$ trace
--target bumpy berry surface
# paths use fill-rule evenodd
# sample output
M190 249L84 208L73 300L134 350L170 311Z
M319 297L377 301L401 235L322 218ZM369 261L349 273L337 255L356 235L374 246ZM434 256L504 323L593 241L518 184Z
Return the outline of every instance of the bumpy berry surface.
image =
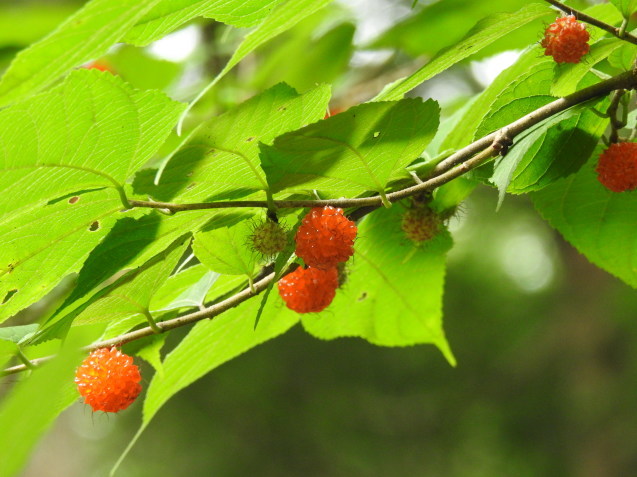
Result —
M426 207L418 207L407 210L402 217L401 227L407 238L416 243L421 243L434 237L440 231L441 218L433 211Z
M541 43L542 47L545 48L545 55L552 56L557 63L579 63L582 57L589 52L590 47L588 43L590 36L586 28L585 24L577 21L573 15L559 18L546 29L544 38Z
M620 192L637 189L637 143L629 142L611 144L600 156L599 161L596 169L600 183L610 190L616 192Z
M270 257L275 255L283 250L287 244L288 236L284 228L279 224L271 220L267 220L255 228L251 238L254 249L264 255Z
M353 255L353 246L357 231L356 224L344 216L342 209L327 206L323 208L314 208L305 216L296 234L296 254L303 259L308 266L323 269L329 269L341 262L347 261L349 257Z
M278 287L279 293L285 302L287 307L299 313L319 312L327 307L333 299L338 285L338 272L336 268L332 268L327 270L323 270L310 267L306 269L299 267L293 272L282 278L278 283Z
M109 349L103 348L93 351L82 363L76 371L75 381L79 392L84 398L85 403L90 405L94 411L117 412L125 409L134 401L141 391L140 381L141 377L138 367L134 364L132 358L113 347Z

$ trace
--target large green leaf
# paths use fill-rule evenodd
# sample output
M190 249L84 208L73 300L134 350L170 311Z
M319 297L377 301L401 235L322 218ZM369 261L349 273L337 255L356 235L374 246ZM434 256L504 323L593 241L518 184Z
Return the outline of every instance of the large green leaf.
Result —
M221 274L211 271L202 264L198 264L172 276L166 281L152 298L149 310L166 311L175 309L196 307L199 308L204 305L207 294L219 278Z
M181 132L181 126L189 109L247 55L268 41L293 27L300 21L318 11L328 4L333 0L288 0L276 6L272 11L261 23L258 27L246 36L223 69L199 94L190 104L183 114L178 127L178 132Z
M146 13L163 0L150 0L141 2L137 0L92 0L79 11L69 18L47 37L18 54L0 81L0 107L43 89L72 68L94 58L100 57L142 18Z
M557 96L565 96L576 91L579 83L584 77L596 64L605 59L616 50L627 44L623 41L615 38L607 38L596 43L591 47L590 52L581 63L562 65L556 69L556 73L554 82L551 88L551 93ZM634 56L635 50L634 45L632 49Z
M245 220L236 225L212 230L203 230L194 235L193 251L199 260L211 270L221 274L232 275L246 275L251 281L256 274L259 255L251 248L249 240L254 226Z
M146 45L170 32L195 17L203 16L238 26L250 26L265 17L282 0L145 0L92 0L63 23L53 32L45 38L19 53L0 81L0 107L37 92L48 86L72 68L80 65L89 60L103 56L111 46L121 41L137 45ZM251 49L238 56L236 62L240 61ZM285 8L284 14L293 8Z
M92 70L83 70L72 73L63 84L48 92L0 111L0 186L4 192L0 198L0 214L29 204L40 203L70 192L97 187L122 187L127 179L156 152L174 125L182 106L156 91L143 92L135 90L113 75Z
M66 3L54 2L47 4L40 2L3 2L0 6L0 47L22 47L39 40L54 29L74 11L71 5Z
M68 340L60 355L52 361L35 370L31 376L16 385L0 404L0 473L0 477L13 477L21 470L34 446L42 434L46 431L61 412L76 400L78 396L73 379L74 371L82 357L79 347L87 344L96 336L95 330L90 329L82 329Z
M555 14L546 4L531 3L510 14L496 14L479 21L475 26L459 43L440 52L429 62L413 74L397 81L390 85L374 98L375 101L399 99L420 84L438 74L462 60L471 56L496 40L508 34L512 31L534 20L544 17L548 18Z
M444 48L459 42L475 24L476 20L497 12L512 12L528 4L528 0L493 0L487 1L441 0L436 2L420 2L427 4L416 13L395 24L372 43L372 48L400 48L412 56L426 55L430 57ZM508 32L506 36L486 47L475 55L479 57L489 56L499 51L524 48L533 39L542 28L542 21L536 20L516 30Z
M610 0L611 3L617 7L617 8L622 14L625 18L629 18L633 12L637 11L637 0Z
M398 102L379 102L363 104L319 122L277 138L272 146L261 145L261 160L272 192L318 189L344 195L354 195L373 190L383 195L387 183L398 174L403 173L404 167L419 156L434 136L438 126L439 109L436 101L430 100L423 103L421 99L405 99Z
M102 322L109 322L130 316L149 313L149 307L152 297L170 275L176 266L190 242L190 238L177 243L155 257L145 265L125 275L93 297L89 303L75 318L74 323L79 325Z
M242 213L232 213L219 212L211 215L209 211L193 211L170 217L163 216L155 212L137 219L127 217L117 223L99 245L93 249L78 277L78 285L55 313L49 319L31 343L35 343L64 336L75 316L100 295L99 287L108 279L121 270L127 268L134 269L126 275L129 279L145 269L143 265L166 249L179 238L190 234L205 225L209 228L223 227L247 216Z
M445 254L452 244L451 238L446 231L417 248L404 236L400 226L402 206L374 211L360 225L355 251L345 284L339 289L333 302L322 314L303 316L302 323L307 331L318 338L327 339L351 336L361 337L375 344L385 346L404 346L431 342L439 348L450 363L456 364L447 342L442 327L442 299L445 270Z
M521 74L505 88L496 95L475 133L475 140L501 128L557 98L550 95L550 90L553 80L553 61L541 61Z
M18 211L0 216L0 235L2 239L0 250L0 314L0 323L18 311L41 298L69 273L78 272L89 253L106 235L120 216L121 203L117 195L110 190L99 190L78 195L79 201L71 203L66 199L49 205L31 208L23 208Z
M531 195L534 205L544 218L593 263L619 278L633 287L637 288L637 223L634 219L637 208L637 192L614 193L606 189L598 181L594 169L598 155L594 155L594 159L576 174L555 183Z
M560 178L565 177L577 171L589 158L605 129L608 121L595 113L591 112L590 108L604 109L608 101L603 101L601 107L597 102L568 110L543 122L516 142L509 154L496 160L494 173L491 180L498 188L500 192L499 202L502 202L505 192L522 193L540 189Z
M203 124L172 158L162 173L158 187L153 184L156 179L154 171L140 175L135 182L135 192L147 194L161 200L178 199L189 202L236 198L267 189L265 176L259 165L259 142L271 143L275 137L321 119L324 115L330 96L330 86L320 86L302 95L285 84L279 84L252 98L230 111Z
M248 27L254 25L268 15L273 8L283 0L162 0L146 13L124 37L125 42L139 46L144 46L162 37L193 18L201 16L214 19L220 22L239 27Z

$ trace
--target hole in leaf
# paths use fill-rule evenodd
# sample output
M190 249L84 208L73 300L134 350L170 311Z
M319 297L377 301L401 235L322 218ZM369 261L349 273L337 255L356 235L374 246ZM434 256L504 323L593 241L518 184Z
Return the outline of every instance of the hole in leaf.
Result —
M2 303L3 304L7 303L18 291L17 289L13 289L13 290L8 291L3 300Z
M373 136L374 138L378 138L380 134L380 133L381 132L378 131L374 132Z
M99 221L95 221L90 225L89 230L90 231L92 232L98 230L100 227Z
M69 197L68 203L70 204L74 204L79 201L79 196L75 196L70 198Z

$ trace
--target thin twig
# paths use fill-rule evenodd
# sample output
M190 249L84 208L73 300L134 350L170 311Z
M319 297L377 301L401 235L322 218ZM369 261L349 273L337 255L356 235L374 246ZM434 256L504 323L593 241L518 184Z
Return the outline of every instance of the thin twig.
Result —
M609 33L618 38L637 45L637 37L629 33L625 32L625 24L624 27L624 31L620 28L615 27L599 20L571 7L566 5L559 1L555 0L544 0L564 12L575 16L578 20L597 27L608 32Z
M636 78L632 72L626 72L554 101L532 112L503 128L478 140L454 153L438 164L433 171L432 177L419 184L386 194L387 201L393 202L437 188L458 176L452 169L492 145L502 135L501 131L506 129L507 136L512 139L525 130L554 115L576 105L598 97L604 96L617 89L633 89L637 84ZM181 204L162 202L130 200L130 206L166 209L175 212L191 210L256 207L267 208L269 204L266 200L233 201ZM370 197L315 200L275 200L274 205L278 208L298 208L330 206L343 208L362 207L379 207L383 204L380 196L376 195Z
M274 278L274 273L271 273L253 284L254 290L247 288L227 299L198 311L169 320L155 323L157 328L161 333L166 331L203 320L212 318L228 310L237 306L248 299L260 293L267 288L270 283ZM94 343L82 349L88 352L101 348L109 348L115 346L119 346L138 339L156 334L156 331L150 326L126 333L111 339ZM4 376L21 372L30 369L24 364L8 368L0 372L0 376ZM30 360L31 366L37 366L52 359L53 355L41 358Z

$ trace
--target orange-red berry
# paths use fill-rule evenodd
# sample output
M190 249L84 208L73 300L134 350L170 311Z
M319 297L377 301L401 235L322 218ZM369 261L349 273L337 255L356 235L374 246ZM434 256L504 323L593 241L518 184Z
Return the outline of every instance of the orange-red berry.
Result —
M541 45L545 50L545 55L552 56L557 63L579 63L582 57L589 52L590 47L588 43L590 36L586 28L585 24L577 21L573 15L570 15L559 18L547 27Z
M427 207L415 207L406 211L402 217L401 227L407 238L416 243L420 243L429 240L439 233L441 222L441 218L432 210Z
M296 234L296 255L303 259L308 266L323 269L334 268L338 263L347 261L349 257L353 255L353 246L357 231L356 224L344 216L342 209L327 206L322 208L313 208L304 218Z
M620 192L637 189L637 143L629 142L613 143L600 155L598 164L596 170L599 182L611 191Z
M138 368L133 362L133 358L114 348L101 348L94 351L83 361L76 371L75 383L79 392L84 398L85 403L90 405L94 411L117 412L126 409L137 397L141 391L141 376Z
M327 307L333 299L338 285L338 272L335 267L325 270L310 267L306 269L299 267L293 272L282 278L278 283L278 287L279 293L285 302L287 307L299 313L319 312Z

